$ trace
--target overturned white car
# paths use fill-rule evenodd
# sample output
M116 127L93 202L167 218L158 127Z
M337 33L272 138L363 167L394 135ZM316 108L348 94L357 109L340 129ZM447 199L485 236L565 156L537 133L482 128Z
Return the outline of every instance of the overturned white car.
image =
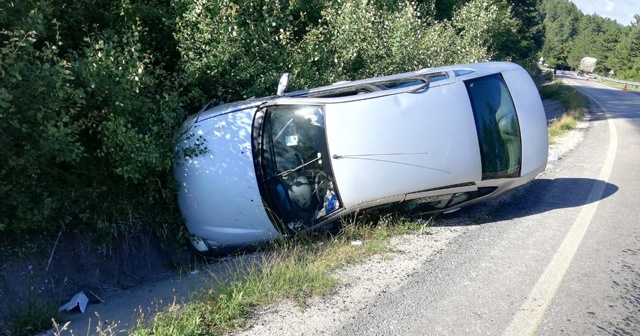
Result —
M279 95L205 108L188 118L180 128L174 173L179 186L178 201L194 247L202 253L225 253L301 231L314 229L359 210L384 208L412 215L430 212L448 211L486 199L528 182L545 169L548 146L545 114L538 92L528 73L515 63L492 62L427 69L385 77L338 83L334 85L284 94L281 86Z

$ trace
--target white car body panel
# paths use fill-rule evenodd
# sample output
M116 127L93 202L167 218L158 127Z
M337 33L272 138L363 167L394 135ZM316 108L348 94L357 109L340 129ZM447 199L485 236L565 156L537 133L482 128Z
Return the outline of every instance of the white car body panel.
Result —
M179 169L174 169L174 177L179 185L178 200L180 208L188 229L194 235L219 243L240 245L248 242L255 243L268 241L280 236L273 226L264 208L257 183L251 147L251 132L255 108L251 108L216 116L207 121L194 124L189 131L195 135L188 140L183 140L182 146L192 145L200 135L207 139L203 144L208 148L207 152L197 157L187 157L182 160Z
M479 146L469 100L455 98L467 95L463 82L429 88L424 92L393 95L375 99L363 100L327 105L325 111L328 144L335 176L343 203L348 207L396 195L402 195L413 192L480 180L481 172Z
M522 140L522 155L521 176L536 175L545 170L548 154L548 140L547 123L543 105L536 87L528 73L523 70L504 72L502 75L510 90L518 115Z

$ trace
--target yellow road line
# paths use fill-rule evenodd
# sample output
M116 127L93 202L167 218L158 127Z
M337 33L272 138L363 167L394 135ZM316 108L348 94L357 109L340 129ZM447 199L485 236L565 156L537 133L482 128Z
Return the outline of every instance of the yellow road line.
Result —
M610 134L608 151L600 173L590 193L586 202L553 258L531 291L505 331L503 335L531 335L535 333L547 309L554 297L572 261L594 215L611 174L616 154L618 140L615 125L610 115L604 107L592 97L582 90L579 90L598 104L607 117Z

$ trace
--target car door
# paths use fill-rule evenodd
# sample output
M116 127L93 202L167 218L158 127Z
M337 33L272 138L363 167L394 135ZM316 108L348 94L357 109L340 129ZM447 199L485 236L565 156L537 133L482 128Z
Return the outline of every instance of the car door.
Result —
M325 105L328 148L337 186L345 206L358 206L365 203L399 196L405 200L405 195L479 181L481 177L480 155L474 120L466 89L462 82L454 82L452 76L450 81L433 82L426 90L410 93L402 93L376 97L376 93L359 95L357 99Z

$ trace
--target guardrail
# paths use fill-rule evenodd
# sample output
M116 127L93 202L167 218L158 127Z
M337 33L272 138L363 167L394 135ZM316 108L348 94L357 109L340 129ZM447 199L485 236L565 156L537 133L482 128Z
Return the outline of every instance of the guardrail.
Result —
M597 76L596 79L605 82L615 83L621 85L626 85L629 87L633 87L637 89L640 89L640 83L628 81L612 79L613 78Z

